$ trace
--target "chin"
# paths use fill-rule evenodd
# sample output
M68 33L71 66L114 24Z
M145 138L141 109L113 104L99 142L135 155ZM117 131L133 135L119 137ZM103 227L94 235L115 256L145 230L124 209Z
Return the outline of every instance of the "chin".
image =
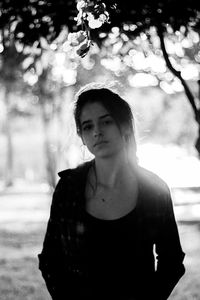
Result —
M99 151L95 153L94 152L94 156L98 158L104 158L106 159L114 157L118 154L116 151Z

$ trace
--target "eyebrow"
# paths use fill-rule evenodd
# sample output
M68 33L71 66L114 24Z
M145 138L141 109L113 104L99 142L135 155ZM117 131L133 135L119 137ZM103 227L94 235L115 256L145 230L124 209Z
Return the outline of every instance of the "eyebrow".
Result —
M81 125L83 126L84 125L92 122L92 120L88 119L90 120L87 120L83 121ZM106 114L101 116L98 118L101 119L108 117L112 117L111 116L110 114Z

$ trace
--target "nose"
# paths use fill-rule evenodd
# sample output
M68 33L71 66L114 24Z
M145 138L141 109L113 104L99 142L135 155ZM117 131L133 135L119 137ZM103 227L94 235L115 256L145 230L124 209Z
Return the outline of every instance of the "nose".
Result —
M93 135L95 138L101 136L102 136L102 132L99 126L97 124L94 128Z

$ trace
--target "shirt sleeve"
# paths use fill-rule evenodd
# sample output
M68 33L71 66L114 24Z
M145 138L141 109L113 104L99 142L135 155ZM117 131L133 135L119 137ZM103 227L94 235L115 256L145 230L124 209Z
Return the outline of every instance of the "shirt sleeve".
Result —
M185 272L185 268L183 264L183 260L185 255L181 247L179 235L177 225L174 214L172 201L169 189L162 202L164 206L162 206L161 218L159 234L155 244L156 255L157 261L157 267L155 277L155 281L156 285L155 289L157 294L157 298L155 299L163 300L167 299L178 282Z
M50 212L50 217L48 221L47 228L43 244L42 252L38 255L39 261L39 268L45 281L48 290L53 300L72 299L66 296L66 289L69 296L69 290L72 288L69 282L67 271L67 263L66 259L67 257L63 251L67 251L67 247L63 247L62 243L64 242L62 234L61 226L62 210L62 203L60 197L60 189L62 184L60 180L54 192Z

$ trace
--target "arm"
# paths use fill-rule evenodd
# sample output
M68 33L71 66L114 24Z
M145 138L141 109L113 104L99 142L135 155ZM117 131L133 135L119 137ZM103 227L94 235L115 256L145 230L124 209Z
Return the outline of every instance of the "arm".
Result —
M54 193L51 207L50 216L48 223L42 251L38 256L39 260L39 268L46 283L47 288L53 300L59 300L66 299L66 287L68 291L68 296L70 287L71 289L67 276L66 259L66 255L64 255L64 250L62 246L62 237L61 222L62 212L61 191L60 191L62 184L61 179L56 188Z
M155 299L163 300L167 299L175 286L183 275L185 271L183 260L185 255L182 250L180 242L178 230L174 215L173 207L171 198L169 190L164 199L164 207L162 207L162 214L160 228L158 237L156 243L157 262L156 279L156 284L157 298Z

